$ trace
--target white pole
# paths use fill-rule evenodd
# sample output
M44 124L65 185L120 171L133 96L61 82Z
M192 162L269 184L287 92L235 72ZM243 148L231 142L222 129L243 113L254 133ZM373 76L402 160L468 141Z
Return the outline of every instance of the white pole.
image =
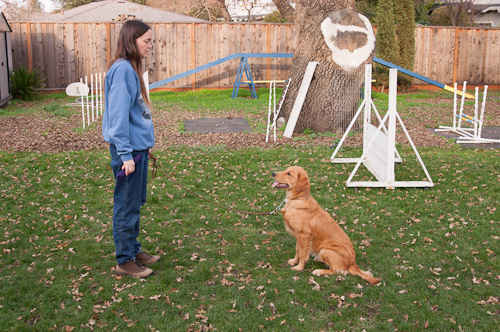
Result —
M463 113L463 111L465 99L466 86L467 82L465 80L463 83L463 89L461 99L460 111L458 124L458 128L461 129L461 124Z
M391 68L389 71L389 98L388 111L389 115L388 124L388 138L387 161L387 183L391 185L395 182L395 154L396 132L396 116L397 112L396 108L397 102L397 69Z
M454 86L454 94L453 111L453 130L457 129L456 128L457 112L457 84L455 81Z
M364 95L364 99L371 100L371 91L372 69L372 65L368 63L365 67L365 74ZM366 103L365 106L365 115L364 113L365 119L365 124L371 122L371 103Z
M101 117L103 114L103 107L102 98L103 94L102 77L102 73L99 73L99 90L100 96L99 94L100 113Z
M479 91L479 87L476 87L475 90L475 97L474 116L473 122L474 128L474 137L477 138L478 138L478 114L479 108L478 110L479 104L478 105Z
M91 74L90 77L91 89L90 93L91 95L90 99L91 105L92 118L92 122L96 121L95 120L94 113L95 112L94 107L94 81L93 74Z
M98 73L95 73L95 78L94 76L95 82L95 98L93 101L94 105L95 103L96 113L96 119L98 119L100 114L99 113L98 97L99 95L98 77Z
M367 148L366 147L368 143L368 138L366 134L368 129L367 130L367 126L371 123L371 90L372 68L372 64L366 64L365 67L364 95L364 100L366 100L364 108L363 122L362 127L363 125L363 148Z
M88 92L85 97L86 97L86 101L87 115L87 125L90 126L90 118L89 107ZM88 80L86 75L85 78L85 84L88 88Z
M266 143L267 143L269 139L269 135L271 128L271 121L272 103L272 88L270 87L269 93L268 112L267 126L266 135Z
M486 99L487 95L488 85L485 85L484 88L483 98L482 102L480 120L479 118L480 124L478 135L478 136L480 139L482 135L482 131L484 115Z
M82 115L83 129L85 129L86 128L85 123L85 119L84 104L83 97L84 99L83 92L83 81L81 77L80 82L80 95L81 99Z
M276 110L276 82L274 81L272 81L273 91L274 98L273 107L273 116L274 122L273 120L274 126L274 141L276 141Z

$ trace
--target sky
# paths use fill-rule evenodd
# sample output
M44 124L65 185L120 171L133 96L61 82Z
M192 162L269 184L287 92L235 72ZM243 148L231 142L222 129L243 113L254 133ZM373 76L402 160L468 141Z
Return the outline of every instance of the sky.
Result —
M45 9L43 10L47 12L52 12L54 10L58 8L56 6L52 0L40 0L40 1L43 5Z

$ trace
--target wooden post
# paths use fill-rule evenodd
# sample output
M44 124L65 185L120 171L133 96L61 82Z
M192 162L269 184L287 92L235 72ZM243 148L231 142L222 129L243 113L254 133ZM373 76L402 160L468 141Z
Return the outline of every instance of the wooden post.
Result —
M455 38L454 49L453 68L453 83L455 83L457 79L457 75L458 59L459 38L459 28L455 28Z
M107 64L108 66L111 61L111 33L110 22L107 22L106 25L106 44L107 60Z
M485 82L486 82L486 78L485 80L486 74L487 55L488 53L488 36L489 30L485 29L484 34L481 38L483 46L482 54L481 69L480 81Z
M268 24L267 27L267 53L271 53L271 45L272 41L271 34L272 30L271 28L271 24ZM270 81L271 79L271 58L267 58L267 80ZM269 83L269 87L271 87L270 85Z
M28 65L29 72L30 71L33 69L32 58L32 51L31 32L31 23L27 22L26 25L27 44Z

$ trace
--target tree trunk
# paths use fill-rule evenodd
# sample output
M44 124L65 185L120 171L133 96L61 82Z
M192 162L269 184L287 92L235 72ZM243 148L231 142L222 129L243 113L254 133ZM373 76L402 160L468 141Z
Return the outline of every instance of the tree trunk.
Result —
M288 23L293 23L294 21L294 15L295 9L289 4L288 0L273 0L274 5L275 5L282 16L286 19Z
M308 63L314 61L318 63L294 131L299 133L309 128L315 132L326 132L343 133L351 121L359 105L361 89L364 77L364 64L371 61L375 48L375 39L372 27L368 19L355 11L354 0L302 0L297 2L296 15L296 25L298 29L298 45L295 51L290 75L291 79L288 93L282 107L282 111L285 119L289 118Z
M217 1L219 5L220 10L226 22L232 22L232 19L227 8L226 3L225 5L225 0L217 0Z

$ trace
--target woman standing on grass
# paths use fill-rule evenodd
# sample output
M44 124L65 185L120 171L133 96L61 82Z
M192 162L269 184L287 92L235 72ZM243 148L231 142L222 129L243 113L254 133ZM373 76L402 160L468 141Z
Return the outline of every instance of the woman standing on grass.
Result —
M146 202L148 162L148 153L155 143L150 103L144 81L141 73L142 59L146 58L152 47L152 30L147 24L134 20L130 20L124 23L118 37L115 59L111 63L105 79L105 110L103 118L102 132L105 140L110 143L111 165L116 179L114 193L113 224L113 238L115 243L117 264L115 271L117 275L130 275L144 278L152 274L153 270L147 267L161 258L141 252L141 244L136 240L139 234L140 216L141 206ZM125 171L123 177L119 176L121 170Z

